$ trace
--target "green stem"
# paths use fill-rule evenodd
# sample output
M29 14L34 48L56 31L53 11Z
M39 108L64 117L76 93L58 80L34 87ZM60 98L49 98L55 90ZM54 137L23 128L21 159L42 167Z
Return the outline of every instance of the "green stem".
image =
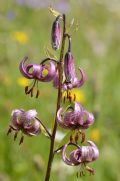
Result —
M65 36L66 32L66 21L64 13L63 16L63 29L62 44L60 54L60 59L58 65L58 69L59 81L58 92L57 101L56 114L54 124L53 130L52 134L51 139L50 149L48 162L46 174L45 179L45 181L49 181L50 177L51 169L54 156L54 149L55 137L57 129L57 113L60 107L60 105L62 97L62 88L63 72L63 58L64 54L65 42L66 34Z

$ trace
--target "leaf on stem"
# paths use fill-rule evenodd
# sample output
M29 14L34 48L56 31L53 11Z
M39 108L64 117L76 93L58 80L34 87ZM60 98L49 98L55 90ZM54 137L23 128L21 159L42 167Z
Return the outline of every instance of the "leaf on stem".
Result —
M49 8L48 6L49 11L54 15L52 16L59 17L57 16L61 15L61 13L57 11L50 6Z
M46 56L51 58L52 60L52 58L57 60L57 57L53 54L48 46L44 48L44 49Z

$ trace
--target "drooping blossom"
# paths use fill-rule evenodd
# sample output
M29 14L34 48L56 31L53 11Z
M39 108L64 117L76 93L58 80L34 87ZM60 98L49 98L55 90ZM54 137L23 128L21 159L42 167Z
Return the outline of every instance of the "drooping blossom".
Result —
M26 64L26 62L28 59L28 57L25 57L20 63L19 67L20 71L24 77L26 77L28 79L33 79L34 81L33 85L28 91L28 85L25 89L25 93L27 94L31 93L31 98L33 95L33 91L36 84L38 84L38 81L44 82L48 82L52 80L53 80L54 77L56 73L56 68L55 64L52 60L48 58L48 60L47 58L45 63L45 60L44 63L37 64L33 63L29 64ZM38 93L39 91L37 87L37 92L36 97L38 97ZM46 61L49 60L49 64L48 61Z
M62 128L74 130L77 129L86 129L91 126L94 122L94 118L93 114L86 111L80 104L81 103L76 102L75 101L74 106L70 106L66 109L68 110L63 110L62 106L58 111L57 114L57 121L58 123Z
M56 50L59 49L61 41L61 32L59 20L60 16L58 16L54 22L53 22L51 34L51 37L52 41L51 39L52 43L52 48Z
M34 136L38 135L41 131L40 128L40 124L38 120L36 118L37 114L36 110L33 110L25 111L22 109L16 109L12 111L11 116L11 123L9 127L10 127L8 131L8 135L11 131L15 131L14 140L16 139L17 135L17 134L20 130L23 134L30 136ZM23 137L22 135L20 142L20 145L23 141Z
M65 55L64 62L64 68L65 80L62 84L62 90L67 91L65 90L70 90L74 88L78 88L82 86L84 83L86 79L85 73L84 73L83 69L79 67L80 72L81 76L81 78L79 81L78 79L75 71L74 60L72 55L71 52L68 51ZM54 87L58 88L58 76L56 73L56 77L55 75L53 82Z
M94 170L91 168L87 166L87 163L95 161L99 156L99 151L96 145L91 141L87 141L88 145L89 146L78 146L77 144L77 149L73 150L69 155L69 157L66 156L66 150L68 146L68 144L66 144L63 146L62 153L62 158L64 162L68 165L73 166L77 166L81 164L91 173L94 174ZM83 172L81 169L80 174L83 174Z

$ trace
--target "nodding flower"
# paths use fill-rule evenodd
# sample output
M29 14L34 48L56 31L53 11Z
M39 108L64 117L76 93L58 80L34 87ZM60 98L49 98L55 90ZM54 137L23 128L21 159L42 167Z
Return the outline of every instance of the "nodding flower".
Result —
M76 130L82 129L86 129L91 126L94 122L94 118L93 114L86 111L80 104L81 103L75 102L73 106L70 106L66 109L68 110L63 110L62 106L58 111L57 114L57 121L60 127L67 129Z
M83 69L79 67L80 72L81 76L81 78L79 81L76 75L75 69L73 56L72 55L70 51L68 51L65 55L64 62L64 66L65 80L63 84L63 90L71 89L73 88L77 88L81 87L84 83L86 79L85 73L84 73Z
M13 131L15 132L14 139L14 141L17 137L18 132L20 131L24 134L30 136L35 136L39 134L41 132L40 125L39 121L36 118L37 114L36 110L30 110L25 112L23 109L16 109L12 111L11 116L11 124L9 125L9 129L7 135ZM24 136L22 136L19 143L20 145L23 141Z
M82 165L86 170L90 172L90 174L94 174L94 170L86 165L90 162L91 162L95 161L99 156L99 151L96 145L91 141L87 141L88 145L89 146L82 146L76 145L77 149L76 149L71 152L70 151L69 158L66 156L66 150L69 144L65 144L62 149L62 159L67 165L74 166ZM83 170L80 170L80 176L84 175L83 172Z
M51 39L52 43L52 48L55 50L59 49L61 41L61 32L59 20L61 16L58 16L54 22L53 22L51 36L52 41Z
M74 61L71 51L71 39L69 36L69 45L67 53L65 54L64 61L64 71L65 81L62 82L62 89L63 91L67 91L67 94L71 92L68 91L74 88L78 88L81 87L84 83L86 79L86 76L82 68L80 66L79 68L81 76L81 79L79 80L76 74L75 69ZM58 74L56 74L53 80L53 86L56 88L58 88Z
M38 81L44 82L48 82L52 80L53 80L54 77L56 73L56 64L55 66L56 61L52 59L48 58L44 60L39 64L32 63L30 64L25 64L28 59L28 57L24 57L24 58L20 63L19 67L20 71L24 77L25 77L29 79L33 79L34 81L32 86L29 90L28 86L25 87L25 93L27 94L31 93L31 98L33 95L33 93L35 85L37 84L37 90L36 99L39 95L38 84Z

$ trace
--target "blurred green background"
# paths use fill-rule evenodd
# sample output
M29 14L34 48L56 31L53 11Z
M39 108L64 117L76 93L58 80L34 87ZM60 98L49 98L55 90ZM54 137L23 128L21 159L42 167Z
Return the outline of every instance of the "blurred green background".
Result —
M100 158L90 166L95 169L95 175L90 177L88 173L84 178L77 178L76 173L80 168L74 168L64 165L61 160L60 155L55 157L50 181L75 181L79 180L100 181L120 181L120 126L119 120L120 116L120 29L120 0L70 0L72 1L64 0L56 1L44 0L0 0L0 181L43 181L45 173L48 156L49 144L49 140L43 135L36 137L25 137L24 143L19 147L20 133L15 143L13 140L13 134L7 137L6 134L10 121L10 115L12 110L16 108L22 108L26 110L35 108L38 113L38 117L50 128L53 122L56 106L56 100L57 94L51 83L39 83L40 95L38 99L29 97L24 94L24 87L28 82L22 76L19 71L19 62L25 55L29 56L31 62L33 61L37 63L46 57L46 49L48 49L59 58L59 50L56 54L51 48L51 25L55 18L48 10L48 6L51 5L60 12L66 13L68 26L74 17L74 24L70 32L72 35L72 51L75 61L76 69L80 65L86 71L87 81L81 89L76 91L82 105L88 110L94 113L95 117L95 124L86 130L87 138L94 141L97 145L100 151ZM59 142L64 133L62 129L58 133L57 143Z

